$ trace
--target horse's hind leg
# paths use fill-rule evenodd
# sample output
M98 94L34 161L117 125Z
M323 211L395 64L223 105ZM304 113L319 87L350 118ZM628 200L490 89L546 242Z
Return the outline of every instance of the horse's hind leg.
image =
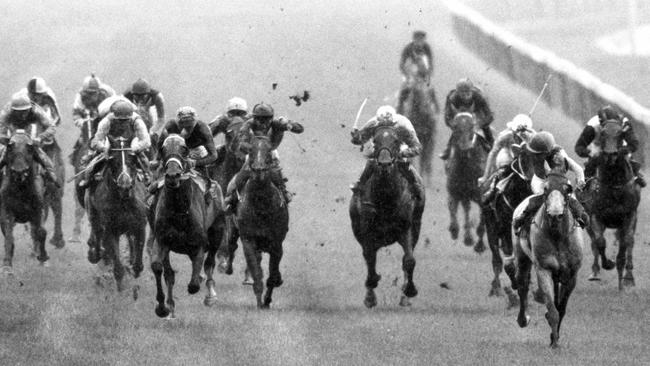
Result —
M4 217L2 221L2 231L5 237L5 255L3 261L3 272L7 274L13 274L12 264L13 260L15 245L15 239L13 234L13 230L15 223L14 218L4 212L2 213Z
M503 262L500 251L499 246L499 238L497 234L495 225L488 225L487 230L487 238L491 255L491 261L494 277L491 283L491 288L488 296L502 296L503 292L500 281L499 277L503 269Z
M625 287L635 286L635 283L633 273L633 255L635 223L636 219L635 217L615 232L619 242L619 251L617 256L616 265L619 276L619 290L621 290Z
M132 236L132 240L130 258L132 264L132 268L133 272L135 278L138 278L142 272L144 268L143 261L143 254L145 242L146 232L146 228L144 224L140 228L136 230Z
M417 296L418 292L413 280L413 275L416 262L413 254L414 250L414 247L412 239L411 230L408 229L400 243L404 251L402 262L402 267L405 278L405 282L403 286L403 295L400 301L400 306L411 306L409 299L410 298Z
M482 213L482 208L480 205L480 201L476 201L479 205L479 221L478 225L476 229L477 241L474 246L474 251L479 254L484 252L486 248L483 239L486 230L485 228L484 217Z
M279 266L281 260L283 255L282 242L272 244L271 247L276 249L270 252L269 265L269 276L267 280L266 287L267 285L266 293L264 299L263 307L268 308L272 301L272 295L273 289L282 285L283 283Z
M158 303L155 309L156 315L162 318L167 317L170 313L169 309L165 305L165 294L162 287L162 282L161 278L163 273L163 263L164 257L169 255L168 250L163 250L156 240L152 248L151 261L151 268L155 278L156 284L156 299Z
M175 273L171 265L169 255L169 250L165 249L163 260L162 262L163 266L163 273L166 284L168 289L167 294L167 307L170 313L169 316L170 318L174 318L175 308L175 303L173 293L173 289L175 282Z
M207 279L206 283L207 293L204 302L205 306L213 306L217 301L217 296L215 282L213 277L216 264L215 256L220 246L224 239L224 231L222 227L221 229L208 230L208 237L209 243L207 252L204 263L204 272Z
M41 225L40 219L35 219L31 224L31 228L30 228L32 240L33 240L34 246L38 254L37 257L38 261L44 264L49 258L49 257L46 251L45 244L47 232Z
M191 279L188 285L187 289L189 294L195 294L200 290L200 286L202 281L201 274L201 269L204 263L205 255L205 245L201 245L196 252L189 256L192 262L192 270ZM207 238L203 239L207 242Z
M558 331L559 329L560 315L555 304L555 288L556 286L553 280L551 272L548 270L540 267L536 264L536 269L539 289L543 292L547 309L546 318L551 328L551 333L550 337L551 341L550 346L555 349L558 345L559 335Z
M105 233L103 242L105 246L105 249L109 251L108 255L113 262L113 272L117 287L119 292L123 291L124 287L123 281L125 273L125 269L121 261L120 255L119 242L119 237L114 235L110 233Z
M85 213L85 209L80 204L78 199L75 199L74 225L72 237L69 240L72 242L80 242L81 228L83 217Z
M366 290L366 295L364 301L364 305L369 308L376 306L377 304L376 296L374 290L377 286L381 278L381 276L377 274L376 269L376 259L377 253L374 247L370 244L363 244L363 254L367 267L367 278L365 284Z
M62 228L62 188L58 188L54 187L51 193L50 201L50 205L52 209L54 218L54 233L51 239L50 238L50 243L57 248L63 248L65 245L65 241L63 237Z
M456 240L458 238L459 228L457 217L457 213L459 202L449 193L448 202L448 207L450 215L450 224L448 229L450 233L452 240Z
M473 238L471 232L472 227L471 222L470 216L471 206L471 201L467 200L463 200L462 203L464 214L464 221L465 219L464 228L464 246L473 246Z
M233 266L232 266L237 246L237 241L239 237L238 231L234 223L232 216L231 215L226 217L226 222L225 235L217 252L217 257L219 262L217 269L220 273L224 273L230 276L233 272Z
M530 275L532 264L530 259L517 244L515 248L515 254L517 266L516 280L520 306L517 320L519 327L526 327L529 322L529 317L526 313L528 301L528 295L530 280Z
M263 281L263 272L261 266L261 251L258 250L254 241L243 237L242 239L247 266L252 272L254 282L252 287L256 298L258 308L263 308L262 296L264 284Z

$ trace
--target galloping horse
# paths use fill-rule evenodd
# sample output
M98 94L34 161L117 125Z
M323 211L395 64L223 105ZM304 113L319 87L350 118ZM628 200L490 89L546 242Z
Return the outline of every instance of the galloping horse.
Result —
M492 203L487 205L483 204L481 213L485 224L487 237L492 256L492 265L494 276L491 285L490 296L500 296L504 289L508 297L510 307L516 306L518 302L517 296L511 291L517 289L515 274L516 270L513 259L512 220L514 210L525 198L533 193L527 175L526 159L520 157L511 162L511 174L497 184L503 187L502 191L497 193ZM499 275L504 269L510 280L512 288L506 287L502 290ZM506 257L505 267L501 252Z
M471 224L469 216L472 201L480 205L481 199L481 193L478 184L478 179L483 173L490 147L483 136L477 132L476 117L470 112L458 112L451 123L454 136L451 153L445 167L447 178L448 204L451 219L449 230L453 240L458 239L459 229L458 221L456 216L459 202L462 204L465 214L465 225L464 244L468 246L474 245L471 233ZM476 232L478 240L474 247L475 251L480 252L484 251L483 235L486 230L481 216Z
M546 318L551 328L551 347L556 348L558 344L560 326L566 311L568 300L576 284L578 271L581 265L582 253L582 233L568 207L568 196L571 192L571 187L565 175L566 171L563 167L557 167L548 175L544 194L545 202L536 213L530 228L529 240L520 237L516 244L517 277L520 306L517 321L520 327L528 326L529 318L526 313L531 266L534 265L539 287L543 294L547 309ZM517 207L516 212L523 210L528 200Z
M6 146L5 159L7 163L2 178L5 188L0 199L0 223L2 232L5 237L5 252L3 272L12 273L12 264L15 242L13 234L14 223L30 223L30 230L33 243L33 250L36 254L38 260L42 263L46 262L49 258L45 248L46 230L42 227L42 222L44 205L42 196L44 188L43 178L38 172L34 155L36 154L32 139L24 130L16 130Z
M401 142L393 127L383 126L377 128L374 133L374 158L376 162L372 176L358 192L353 193L349 209L353 232L363 251L363 255L367 265L368 273L365 285L367 290L364 304L369 308L376 306L377 302L374 290L382 276L376 273L376 256L379 249L397 242L402 246L404 253L402 263L405 279L400 305L405 306L410 305L409 298L415 297L418 292L413 282L413 274L416 263L413 253L420 234L421 220L425 201L417 202L409 187L409 183L403 175L398 164L406 164L398 160Z
M157 292L156 298L158 302L155 312L160 317L173 316L175 307L173 291L175 275L170 262L170 251L188 255L192 263L192 273L188 289L189 294L199 292L201 280L200 274L202 264L207 278L207 294L204 302L207 307L216 303L216 291L213 273L215 266L215 255L223 237L224 223L223 200L220 187L216 185L212 187L215 194L209 203L205 203L205 195L201 190L202 178L193 173L186 173L186 164L185 157L188 153L184 138L176 134L171 134L163 142L161 160L164 172L164 184L155 203L149 210L149 217L156 240L152 249L151 268L155 275ZM162 287L161 278L163 274L167 285L167 301L165 307L165 294Z
M421 173L425 179L429 179L432 168L432 157L435 146L436 124L436 120L435 116L439 109L433 88L429 86L428 81L420 77L411 77L407 83L408 95L403 104L399 109L398 113L402 114L410 120L414 127L418 138L422 145L422 150L420 156L420 169Z
M598 280L600 269L597 258L601 257L602 267L607 270L613 269L614 263L605 256L606 242L603 234L607 228L616 229L616 236L619 246L616 262L619 290L627 286L634 286L633 267L633 259L632 255L637 218L637 210L640 200L640 187L634 182L634 175L627 157L627 151L619 146L619 141L622 128L621 124L614 121L608 121L603 124L601 132L602 139L600 156L596 157L597 161L597 177L589 182L588 188L578 194L580 199L590 216L590 226L587 231L591 238L591 245L594 258L590 280Z
M224 149L225 153L220 158L220 164L214 166L211 170L210 175L216 177L217 181L221 187L227 187L232 178L240 171L245 161L246 155L240 149L239 131L245 121L239 117L235 117L229 126L226 132L226 144ZM232 265L239 237L239 231L235 223L235 215L226 215L226 238L218 250L217 255L219 262L217 269L221 272L225 273L229 275L233 273L233 269ZM249 271L247 269L246 274L245 284L252 284Z
M88 242L89 247L88 258L91 263L97 263L101 257L113 261L113 271L119 291L124 290L122 281L125 270L120 260L119 241L120 236L124 234L128 236L130 249L130 262L136 279L143 269L142 258L147 220L146 212L147 208L144 202L145 190L143 183L137 178L136 163L137 156L131 154L131 148L126 147L128 140L122 137L113 138L109 135L110 148L107 156L101 181L86 190L85 205L87 210L91 228L91 232ZM106 251L103 256L102 250Z
M289 216L287 203L279 189L273 184L271 177L273 165L272 146L270 139L265 136L255 136L249 155L250 165L249 178L241 191L235 219L243 246L247 265L253 276L253 290L256 297L258 308L268 308L272 300L273 288L281 286L283 282L279 268L280 261L283 255L283 248L282 244L288 231ZM267 289L262 302L263 282L263 272L261 266L262 251L269 253L269 275L266 283Z

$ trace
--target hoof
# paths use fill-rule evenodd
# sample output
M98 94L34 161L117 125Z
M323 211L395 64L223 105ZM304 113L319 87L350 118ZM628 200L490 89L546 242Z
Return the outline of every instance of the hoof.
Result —
M489 294L487 295L490 297L500 297L504 295L504 292L502 288L493 286L490 290Z
M194 284L190 283L189 285L188 283L188 287L187 289L189 294L196 294L200 289L200 284Z
M161 305L157 305L159 306L156 306L155 311L156 315L161 318L166 318L170 313L169 309L167 309L167 307Z
M558 340L558 339L554 337L552 333L551 332L550 339L551 339L550 343L550 347L553 349L557 349L559 347Z
M468 247L471 246L475 245L474 244L473 240L471 236L466 236L463 241L464 245Z
M474 251L479 254L483 253L486 249L486 247L483 241L484 240L479 240L474 246Z
M374 294L370 295L370 294L366 296L364 300L364 305L368 308L372 308L376 306L377 304L376 296Z
M411 306L411 303L408 297L404 295L402 295L400 300L399 305L403 307L407 307Z
M206 296L204 300L204 305L208 307L210 307L216 304L218 300L216 296Z
M603 261L602 266L603 269L607 270L611 270L615 268L615 266L616 266L614 261L608 259L605 261Z
M252 276L247 272L246 273L244 279L242 282L242 285L251 285L251 287L254 283L254 280Z
M259 309L266 310L270 309L270 304L264 303L258 306Z
M517 294L515 292L508 288L507 289L506 287L505 292L507 296L507 300L506 309L508 310L514 308L519 305L519 298Z
M47 261L40 261L39 259L39 264L41 267L48 268L50 267L50 263Z
M522 318L520 315L517 320L518 325L522 328L526 327L529 324L530 320L530 316L527 315Z
M55 248L60 249L64 247L65 245L65 241L62 236L55 236L50 239L50 244L54 246Z
M228 274L232 274L232 269L231 267L229 272L229 266L227 262L227 259L219 257L221 258L217 259L219 260L219 262L217 266L217 271L220 273Z
M601 280L599 276L599 272L594 272L596 271L592 272L590 276L588 277L588 281L599 281Z
M418 292L418 291L414 284L410 283L412 284L406 284L404 288L404 296L411 298L417 296Z
M633 287L635 286L635 282L634 277L626 275L623 279L622 281L623 287Z
M98 251L96 250L90 249L89 248L87 258L88 256L88 261L92 264L97 264L101 259L101 257Z
M448 229L450 233L452 240L456 240L458 237L459 231L458 227L454 226L450 226Z

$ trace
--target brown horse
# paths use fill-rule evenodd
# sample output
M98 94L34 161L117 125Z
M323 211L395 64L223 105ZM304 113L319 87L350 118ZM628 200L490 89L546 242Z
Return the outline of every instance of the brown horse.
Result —
M97 263L101 257L112 262L114 275L119 291L123 290L124 267L120 260L119 239L121 235L126 235L129 240L130 262L135 278L139 276L143 269L142 258L146 230L147 218L146 214L147 208L144 201L145 191L144 185L137 177L137 156L131 153L131 148L126 147L129 140L122 137L113 138L109 136L110 147L102 174L102 180L86 189L85 206L88 211L91 232L88 242L89 247L88 258L91 263Z
M402 106L398 106L398 113L402 114L410 120L414 127L418 138L422 145L422 150L419 159L419 165L421 173L425 179L430 178L432 167L432 157L435 146L436 126L436 120L435 115L440 111L433 87L429 86L427 79L413 77L406 85L408 94Z
M470 112L458 112L452 122L453 143L450 156L446 163L445 168L447 176L448 206L450 217L449 231L453 240L458 239L459 229L457 217L457 211L459 203L463 206L465 215L464 236L464 245L469 246L474 244L471 232L472 226L469 215L472 202L478 203L480 211L481 194L477 179L482 176L490 147L484 137L477 130L476 117ZM476 232L478 240L474 246L474 250L479 253L484 251L483 235L485 231L482 215L479 215L480 219Z
M170 134L163 143L161 161L164 173L164 185L148 212L155 239L152 250L151 266L156 282L158 304L155 311L159 317L174 316L175 305L173 291L175 275L170 262L170 251L187 255L192 262L192 273L188 289L189 294L194 294L199 291L201 280L200 274L202 264L207 278L206 286L207 292L204 303L207 307L216 303L216 290L213 275L215 264L215 255L223 237L224 223L223 199L219 185L211 186L214 193L212 201L206 203L204 195L197 180L202 180L193 173L188 173L185 158L188 153L184 140L180 135ZM167 287L167 297L166 302L161 280L163 273Z
M287 205L280 190L272 183L271 174L275 174L271 140L265 136L255 136L249 155L250 170L245 172L250 176L240 193L240 201L237 207L235 220L244 249L247 265L253 276L253 290L256 297L258 308L268 308L272 301L272 295L274 288L281 286L283 282L279 268L283 253L283 242L288 231L289 215ZM262 294L264 289L261 262L262 252L269 252L269 274L266 284L267 289L262 302Z
M413 253L420 234L421 220L425 201L418 202L412 194L408 182L401 171L399 164L408 164L398 160L401 143L393 127L383 126L376 129L373 139L374 145L374 171L371 177L359 191L354 193L350 202L349 212L353 231L356 239L361 245L368 272L365 284L367 290L364 303L369 308L376 306L377 302L374 290L382 276L376 273L376 256L379 249L397 242L402 246L404 253L402 263L405 279L400 305L405 306L411 305L409 299L416 296L418 292L413 281L413 275L416 262Z
M571 188L563 167L555 169L548 175L544 194L545 202L536 213L530 228L529 241L524 237L516 237L516 253L518 292L520 300L520 307L517 321L520 327L528 326L529 318L526 313L531 267L534 266L537 277L538 285L543 295L547 309L546 318L551 328L550 346L554 348L558 346L560 326L566 312L568 300L576 284L578 271L581 265L583 240L582 233L568 207L568 196L571 192ZM527 199L515 211L519 212L528 203Z
M36 153L32 140L29 135L22 130L16 130L6 146L5 157L6 165L2 179L5 187L0 198L0 224L5 240L5 255L3 263L3 273L13 273L12 265L15 243L13 229L16 223L30 223L30 230L33 243L33 251L41 264L45 263L49 258L45 248L46 231L42 225L43 211L44 207L43 196L44 185L42 176L38 172L34 157Z
M588 186L583 192L579 192L579 197L590 216L590 226L587 231L591 238L591 245L594 258L590 280L599 280L600 267L598 261L600 257L603 269L609 270L614 268L614 264L606 255L606 242L604 236L605 230L609 228L615 229L619 247L615 265L617 269L619 290L623 290L625 286L634 286L633 267L633 259L632 255L637 218L637 210L640 200L640 187L634 182L634 175L627 157L627 150L619 146L620 136L622 132L622 125L616 121L607 121L603 126L601 133L602 139L600 156L596 157L597 173L596 179L591 179Z

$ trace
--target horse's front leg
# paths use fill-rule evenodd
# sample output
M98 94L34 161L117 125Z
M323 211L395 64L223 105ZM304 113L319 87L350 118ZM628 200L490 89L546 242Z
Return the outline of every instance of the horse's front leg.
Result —
M220 273L224 273L230 276L233 272L233 261L235 256L235 252L237 248L237 241L239 238L239 233L234 222L234 217L231 215L226 215L226 226L224 238L217 252L217 256L219 263L217 269Z
M517 270L516 275L517 289L519 297L519 304L520 306L517 321L519 326L523 328L528 325L530 318L526 313L528 301L528 295L530 280L530 275L532 264L530 259L523 251L519 243L517 243L514 250Z
M409 229L403 236L401 240L399 241L403 249L404 253L402 261L402 265L405 281L403 288L403 295L400 301L400 306L411 306L409 299L410 298L417 296L418 292L413 280L413 275L416 261L414 257L414 244L412 238L412 229Z
M550 338L551 340L550 345L553 349L558 347L559 334L558 332L559 328L560 316L555 304L555 285L552 274L549 270L542 268L539 264L535 264L536 274L537 272L538 286L544 296L544 300L547 310L547 312L545 316L551 328L551 333Z
M617 256L616 266L619 273L619 289L635 286L635 282L633 274L633 258L634 236L636 225L636 214L627 221L625 223L616 233L619 243L619 252ZM619 264L619 257L623 257L623 263Z
M263 271L261 267L261 261L262 253L257 248L255 241L247 238L242 237L241 240L242 240L247 266L252 273L254 282L252 287L256 298L258 308L263 308L262 295L264 285L263 280Z
M271 248L275 248L268 254L270 255L269 262L269 276L266 285L267 287L263 305L266 309L269 307L272 301L272 293L274 288L281 286L283 282L281 274L279 267L280 262L282 258L283 254L282 242L271 244Z
M155 309L156 315L162 318L167 317L170 313L169 309L165 305L165 294L162 287L163 262L165 257L169 255L168 249L163 249L159 243L160 242L155 240L151 252L151 268L155 278L156 284L156 299L158 303Z
M452 240L456 240L458 238L459 228L457 217L457 213L459 202L449 193L448 200L448 206L450 217L450 224L448 229L451 235Z
M369 308L371 308L377 305L377 301L374 289L378 286L378 282L380 281L381 277L376 271L376 264L377 250L371 243L363 244L363 254L367 267L367 278L365 283L366 291L366 295L364 301L364 305Z
M576 270L567 282L562 284L559 288L559 293L555 295L558 297L558 303L557 308L559 313L558 330L558 338L562 321L566 313L566 309L568 302L570 296L576 285L577 281L577 268Z
M471 222L470 216L471 208L471 201L465 199L461 201L463 209L464 215L464 239L463 241L465 246L473 246L473 238L471 232L472 227Z
M120 255L119 242L119 236L113 234L105 230L104 237L102 241L105 250L109 250L108 256L113 262L113 271L114 277L116 281L117 289L120 292L124 290L124 286L123 281L125 273L125 269L121 261Z
M216 264L215 255L225 239L224 230L223 226L218 228L210 229L208 232L208 238L209 242L203 268L207 279L206 284L207 293L203 303L207 306L213 306L217 301L217 296L215 282L213 277Z
M164 278L168 288L167 295L167 307L169 310L169 318L174 318L175 310L175 302L173 293L173 289L175 282L175 273L172 267L170 262L169 249L165 248L163 253L164 255L162 262L163 266L163 272Z
M474 245L474 251L477 253L483 253L486 249L483 238L486 230L485 226L484 217L482 213L483 208L480 205L480 197L478 202L477 200L479 215L479 222L476 229L477 241Z
M503 292L499 277L503 269L503 262L499 246L499 239L496 226L494 220L489 223L492 225L487 225L487 238L489 247L491 254L491 263L494 276L491 285L490 291L488 296L502 296Z
M85 212L85 210L80 203L78 199L75 199L74 224L73 233L69 240L72 242L81 242L80 234L81 236L81 228L82 222Z
M142 226L141 226L135 230L132 236L133 237L133 241L131 249L131 254L132 268L134 273L134 277L138 278L142 272L144 268L143 261L143 254L145 242L146 234L146 223L143 222Z
M600 258L602 268L606 270L611 270L615 267L615 263L606 257L606 240L604 236L606 228L594 215L592 215L590 225L588 228L588 233L591 234L592 244L592 252L594 256L594 261L592 265L592 273L589 279L591 281L600 280L599 276L600 268L598 264L598 258Z
M45 244L47 232L42 226L41 215L36 215L30 226L31 226L30 231L34 247L36 251L38 261L44 264L49 258L49 257L46 251Z
M207 238L203 237L200 241L202 243L199 247L194 253L189 256L192 262L192 270L191 279L188 285L187 290L189 294L195 294L200 290L200 286L202 281L201 275L201 271L205 257L205 250L206 246Z
M2 272L6 274L13 274L13 270L12 266L15 246L15 240L13 234L13 229L15 225L15 221L13 216L7 213L3 208L1 213L0 213L2 221L1 226L2 231L5 237L5 255L3 261L3 267Z
M53 187L52 196L50 202L53 213L54 219L54 233L49 243L58 249L65 247L65 241L63 237L62 228L62 188Z

